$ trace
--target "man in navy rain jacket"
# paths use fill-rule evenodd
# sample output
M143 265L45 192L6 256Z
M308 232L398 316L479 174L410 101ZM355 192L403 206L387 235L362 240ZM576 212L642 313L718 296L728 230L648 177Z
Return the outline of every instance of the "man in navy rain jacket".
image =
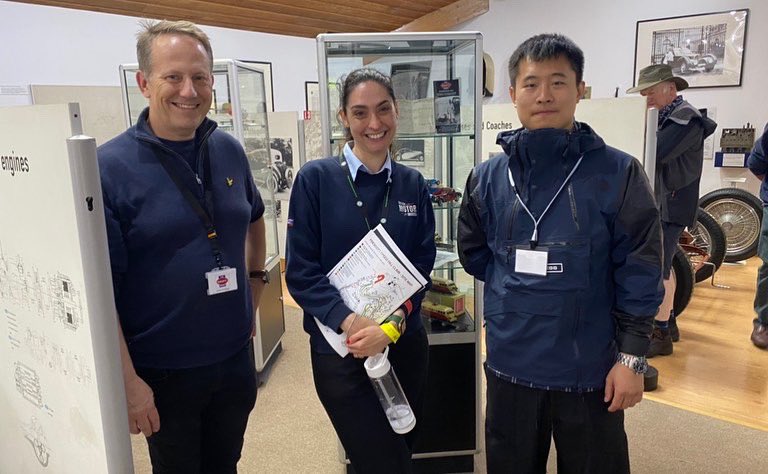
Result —
M469 273L485 282L484 299L487 345L487 392L486 439L488 472L545 472L550 441L554 434L558 455L558 472L629 473L628 450L622 412L642 399L645 360L654 316L662 298L660 221L648 181L638 160L606 145L588 125L574 121L575 108L584 91L582 51L569 39L557 34L533 36L518 47L509 60L510 94L524 128L500 134L497 141L505 152L476 167L468 179L459 217L459 251L462 264Z

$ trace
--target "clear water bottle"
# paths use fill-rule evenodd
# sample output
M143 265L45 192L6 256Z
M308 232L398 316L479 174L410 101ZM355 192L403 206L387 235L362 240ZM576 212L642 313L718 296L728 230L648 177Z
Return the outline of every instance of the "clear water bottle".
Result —
M412 430L416 423L415 415L412 410L393 369L388 359L388 346L383 353L367 358L364 365L371 382L393 430L399 434L405 434Z

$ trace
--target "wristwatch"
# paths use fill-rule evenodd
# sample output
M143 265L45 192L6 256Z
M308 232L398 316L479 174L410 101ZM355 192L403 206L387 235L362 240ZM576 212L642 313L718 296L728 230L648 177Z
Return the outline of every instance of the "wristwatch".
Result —
M264 285L270 283L270 279L269 272L266 270L256 270L258 271L253 271L249 272L249 279L259 280L263 281Z
M617 356L617 362L631 369L636 374L645 374L648 369L648 363L646 357L642 356L637 356L620 352L619 352Z

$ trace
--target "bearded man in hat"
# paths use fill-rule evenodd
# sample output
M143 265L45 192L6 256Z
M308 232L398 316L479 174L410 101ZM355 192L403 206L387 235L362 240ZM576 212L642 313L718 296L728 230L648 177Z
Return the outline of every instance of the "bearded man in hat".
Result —
M679 332L673 313L673 305L676 283L671 273L672 261L679 238L684 228L695 224L698 207L699 187L703 162L703 140L715 131L717 124L703 115L678 93L690 86L685 79L673 75L671 67L666 64L655 64L640 70L637 86L629 89L627 93L640 92L646 99L648 108L655 108L659 110L657 138L655 189L656 202L660 210L663 239L663 271L665 295L655 319L651 342L647 357L673 354L673 341L679 340Z

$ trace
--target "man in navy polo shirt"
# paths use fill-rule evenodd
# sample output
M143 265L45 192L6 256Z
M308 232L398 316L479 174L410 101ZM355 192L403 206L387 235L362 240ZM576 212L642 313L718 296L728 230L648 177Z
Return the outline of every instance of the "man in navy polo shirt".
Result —
M216 123L206 118L212 100L213 56L208 37L192 23L163 21L145 24L136 44L140 71L135 75L140 89L151 105L141 113L136 125L98 149L116 305L119 316L121 352L128 407L130 431L146 435L154 472L202 473L236 472L247 421L256 399L256 376L252 352L253 312L265 284L265 254L264 205L255 186L244 151L234 137L216 129Z

